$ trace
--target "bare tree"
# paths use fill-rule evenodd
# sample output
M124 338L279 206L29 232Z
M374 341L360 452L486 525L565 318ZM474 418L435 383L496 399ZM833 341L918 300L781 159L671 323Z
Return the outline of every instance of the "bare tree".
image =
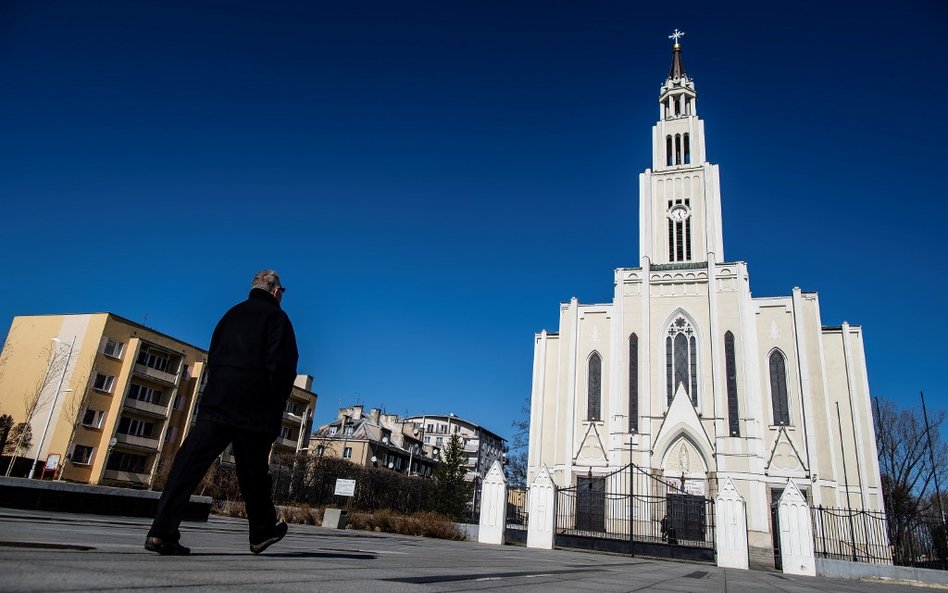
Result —
M525 397L520 410L520 416L512 422L512 426L515 430L509 448L505 470L509 484L514 487L523 487L527 486L529 436L530 424L530 397Z
M77 432L83 424L85 413L89 403L94 393L94 385L96 373L94 367L90 366L90 370L78 393L65 404L63 410L63 419L70 427L70 431L65 450L67 454L72 446ZM60 478L62 474L62 469L67 461L63 458L60 462L60 466L57 470L57 474Z
M907 503L916 506L926 499L930 499L936 475L943 484L948 469L948 447L941 437L941 429L945 421L945 410L929 414L929 423L926 427L921 409L902 407L898 403L877 399L875 425L878 453L886 503L890 513L899 512L903 504ZM931 456L928 447L928 434L932 437ZM918 506L917 511L926 510Z
M66 371L69 355L52 343L41 350L39 356L45 358L49 361L43 375L29 388L23 393L24 421L18 425L30 425L38 410L44 407L48 403L52 406L58 393L54 393L57 379ZM20 430L7 468L6 475L10 475L17 457L30 447L26 441L27 435L31 436L32 430Z

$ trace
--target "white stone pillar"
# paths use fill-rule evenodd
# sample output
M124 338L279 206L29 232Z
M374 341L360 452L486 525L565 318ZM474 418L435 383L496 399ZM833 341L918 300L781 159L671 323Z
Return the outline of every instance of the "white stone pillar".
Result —
M746 505L743 498L728 476L715 499L715 517L716 527L715 538L717 562L718 567L748 569L748 547L746 513Z
M792 480L788 480L788 484L778 502L778 516L780 544L780 554L783 573L815 576L815 559L813 549L813 538L809 505L797 487L793 484Z
M504 544L504 540L506 521L507 497L507 481L504 475L500 461L496 459L482 483L482 490L478 539L479 543Z
M530 487L528 497L528 524L527 547L533 548L552 549L554 544L555 520L554 508L555 502L555 486L546 465L542 465Z

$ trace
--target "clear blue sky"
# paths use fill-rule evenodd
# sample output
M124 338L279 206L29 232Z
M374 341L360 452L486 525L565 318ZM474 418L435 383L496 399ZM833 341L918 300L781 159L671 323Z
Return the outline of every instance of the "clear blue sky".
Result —
M0 7L0 240L8 280L0 298L0 332L15 315L110 311L205 347L219 314L245 295L251 273L264 266L280 270L289 289L284 303L298 330L302 371L316 376L317 423L333 418L338 404L359 401L398 413L456 412L506 436L530 388L533 334L557 326L558 304L575 295L585 303L611 300L613 268L638 265L637 175L650 164L650 135L670 57L669 32L680 27L686 68L696 81L711 162L721 165L726 257L749 261L754 296L785 295L795 286L820 293L824 324L863 324L873 394L914 402L921 387L933 406L945 407L945 263L946 51L948 9L943 1L778 3L654 2L427 2L375 1L4 2Z

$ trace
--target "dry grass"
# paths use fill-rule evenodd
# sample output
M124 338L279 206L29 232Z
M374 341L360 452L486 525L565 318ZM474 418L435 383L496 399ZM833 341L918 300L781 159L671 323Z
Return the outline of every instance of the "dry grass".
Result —
M408 515L402 515L388 509L384 509L372 512L349 511L347 528L407 535L420 536L459 541L464 539L464 535L448 517L433 512L421 512ZM277 508L279 517L288 523L312 525L321 525L325 508L313 508L306 505L300 506L282 506ZM246 518L245 505L241 502L215 501L212 507L212 512L219 515L242 518Z
M349 528L428 537L452 540L464 540L464 535L449 518L439 514L430 512L421 512L410 515L401 515L387 509L370 512L349 512Z

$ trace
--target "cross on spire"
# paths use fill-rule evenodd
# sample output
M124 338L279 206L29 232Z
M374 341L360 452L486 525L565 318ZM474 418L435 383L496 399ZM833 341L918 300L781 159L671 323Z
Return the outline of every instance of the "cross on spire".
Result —
M676 28L673 34L668 36L669 39L673 39L675 43L675 47L679 47L679 41L680 37L684 36L685 32L680 31Z

